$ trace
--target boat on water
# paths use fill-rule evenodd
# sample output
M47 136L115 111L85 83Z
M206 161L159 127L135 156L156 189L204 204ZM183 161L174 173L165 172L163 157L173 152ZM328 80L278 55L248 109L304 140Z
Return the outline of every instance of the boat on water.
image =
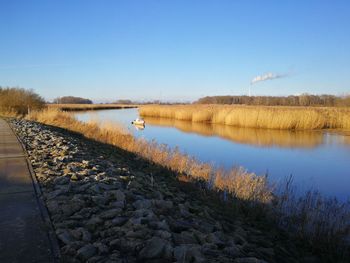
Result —
M145 125L145 121L142 119L138 118L131 122L133 125L144 126Z

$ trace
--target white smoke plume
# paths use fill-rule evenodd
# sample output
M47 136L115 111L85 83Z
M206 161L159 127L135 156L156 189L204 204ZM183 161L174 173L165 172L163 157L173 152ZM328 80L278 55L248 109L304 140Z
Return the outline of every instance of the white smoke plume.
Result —
M288 75L286 74L277 74L270 72L268 73L254 77L251 81L251 85L255 84L255 83L263 81L276 79L285 77Z

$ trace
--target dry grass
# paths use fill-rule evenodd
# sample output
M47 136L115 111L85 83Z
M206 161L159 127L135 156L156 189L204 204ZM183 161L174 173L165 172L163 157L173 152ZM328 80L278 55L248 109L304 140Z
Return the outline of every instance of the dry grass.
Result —
M57 109L65 111L82 111L93 110L112 109L117 109L136 108L137 106L138 105L133 105L115 104L47 104L48 109Z
M203 122L217 124L221 124L239 127L252 128L285 129L303 130L314 129L350 129L350 108L322 107L293 107L271 106L215 105L173 105L169 106L159 105L146 105L140 107L140 114L141 116L170 118L195 122Z
M213 168L210 164L203 163L187 155L180 152L177 148L171 150L168 146L159 144L154 141L150 142L136 138L117 127L113 126L100 126L96 123L83 123L76 120L71 114L53 109L49 109L43 111L31 113L28 118L42 123L56 126L80 133L89 138L105 143L111 144L138 155L154 163L164 166L169 169L186 176L191 180L209 181L215 183L211 186L215 189L225 191L240 199L254 202L267 203L271 201L272 197L272 190L265 177L249 173L242 168L234 168L229 171L225 171Z
M16 118L22 116L24 115L22 115L17 113L16 111L12 110L0 110L0 117L9 117Z
M283 130L261 129L247 128L235 127L227 125L217 124L212 124L200 122L191 122L168 118L143 117L146 123L157 126L174 127L184 132L200 134L204 136L217 136L239 143L248 144L256 146L267 147L275 146L283 148L313 148L323 143L323 133L319 132L302 130L295 131Z
M309 191L302 195L296 193L296 189L292 182L293 178L291 177L279 187L278 198L275 207L279 224L284 228L289 230L300 238L307 241L314 249L319 251L327 257L326 262L347 262L340 259L349 259L350 255L350 199L346 202L340 202L335 198L322 196L318 191Z

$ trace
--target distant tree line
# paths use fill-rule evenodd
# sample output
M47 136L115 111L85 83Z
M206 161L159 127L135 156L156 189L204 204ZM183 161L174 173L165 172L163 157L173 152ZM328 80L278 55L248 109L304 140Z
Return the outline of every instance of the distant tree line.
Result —
M118 104L123 104L127 105L134 104L132 100L126 99L120 99L116 101L113 103Z
M0 87L0 112L7 113L13 113L22 115L27 113L31 110L37 110L42 108L45 106L45 102L43 98L37 94L32 90L28 90L21 88L15 88L5 87L7 88Z
M284 97L280 96L279 97L275 96L209 96L201 98L193 103L200 104L239 104L252 105L281 106L350 106L350 96L318 95L303 94L298 96L288 96Z
M59 97L53 100L53 103L58 104L92 104L93 102L91 100L79 97L69 96L65 96L63 97Z
M142 105L154 104L167 105L172 105L185 104L189 104L189 101L188 103L180 102L169 102L157 100L139 101L135 100L135 101L127 99L126 99L115 100L117 101L113 102L115 104L122 104L129 105L133 104Z

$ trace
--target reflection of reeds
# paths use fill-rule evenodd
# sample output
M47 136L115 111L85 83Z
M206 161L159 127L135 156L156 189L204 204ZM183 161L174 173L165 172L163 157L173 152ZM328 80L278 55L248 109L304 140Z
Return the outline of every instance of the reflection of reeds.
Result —
M340 137L341 143L346 145L350 145L350 131L343 131L345 132L340 132L341 137L340 135Z
M350 146L350 135L346 135L348 136L343 136L343 140L344 144L349 144Z
M265 129L244 128L218 124L211 124L205 123L184 121L175 119L164 118L144 117L147 124L159 126L174 127L184 132L191 133L195 133L206 136L217 136L236 142L240 143L266 147L274 146L291 148L296 147L301 148L310 148L315 147L323 142L323 135L321 132L309 131L296 131Z
M65 111L82 111L93 110L112 109L119 109L134 108L138 107L136 105L132 105L114 104L47 104L48 109L57 109Z
M40 122L68 129L83 134L88 138L117 146L123 149L137 154L155 163L166 167L181 174L185 174L194 180L200 180L209 181L214 179L215 184L212 186L219 190L225 190L240 199L263 203L269 202L272 197L272 193L267 181L266 177L262 177L249 173L242 169L233 168L232 170L224 172L213 168L210 164L203 163L187 155L180 153L179 148L171 149L167 146L158 144L154 141L150 142L136 138L129 134L119 128L115 129L111 126L103 126L97 122L83 123L76 120L71 114L51 109L32 113L29 118Z
M148 105L140 107L140 116L173 118L179 120L185 120L195 122L202 122L229 125L238 127L257 128L280 129L293 129L298 130L331 128L350 129L350 109L346 108L326 107L291 107L269 106L215 105L174 105L170 106L158 105Z

